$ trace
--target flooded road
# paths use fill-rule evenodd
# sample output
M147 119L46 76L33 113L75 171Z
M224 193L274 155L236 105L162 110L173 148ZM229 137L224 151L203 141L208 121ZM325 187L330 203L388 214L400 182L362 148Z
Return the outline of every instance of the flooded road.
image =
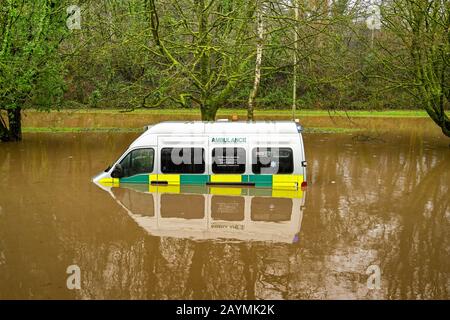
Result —
M307 191L299 196L274 198L239 192L230 196L202 190L175 193L123 188L103 190L91 182L91 178L118 157L139 133L78 133L26 134L22 143L0 144L0 299L273 299L412 299L449 298L450 282L450 149L446 138L411 131L387 135L339 134L306 134L304 138L309 166ZM66 268L77 264L81 271L81 290L68 290ZM381 270L380 289L368 289L367 280L373 267Z

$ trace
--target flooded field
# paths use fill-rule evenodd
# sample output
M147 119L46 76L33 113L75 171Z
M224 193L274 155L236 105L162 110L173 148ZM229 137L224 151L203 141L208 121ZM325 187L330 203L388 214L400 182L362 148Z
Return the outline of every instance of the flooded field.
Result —
M85 128L90 130L110 128L111 129L134 129L141 130L145 125L156 123L163 121L171 121L178 120L189 121L200 120L200 116L191 112L189 113L166 113L162 112L159 114L154 112L149 114L144 113L124 112L105 113L100 111L84 112L71 111L57 112L38 112L29 110L24 112L23 117L23 126L34 130L54 128L63 128L67 129L74 128ZM297 112L303 126L307 129L313 131L318 128L346 129L355 130L359 129L377 132L387 132L403 130L414 130L416 133L437 135L441 134L439 129L430 119L421 117L408 117L399 119L396 117L351 117L343 112L337 113L330 112L330 115L320 116L314 115L302 116L302 111ZM281 112L278 114L255 114L255 120L291 120L291 113ZM224 118L231 119L231 114L229 113L218 114L217 118ZM246 119L245 115L239 114L238 119Z
M450 143L423 119L413 119L403 128L402 122L390 121L390 126L404 129L390 134L306 134L304 138L309 166L307 191L293 197L259 195L250 190L234 190L223 194L209 190L151 190L135 188L112 188L104 190L91 182L91 178L118 157L139 133L27 133L22 143L0 144L0 299L119 299L354 299L449 299L450 289ZM81 290L68 290L66 268L77 264L81 271ZM381 271L380 289L370 289L366 283L374 267Z

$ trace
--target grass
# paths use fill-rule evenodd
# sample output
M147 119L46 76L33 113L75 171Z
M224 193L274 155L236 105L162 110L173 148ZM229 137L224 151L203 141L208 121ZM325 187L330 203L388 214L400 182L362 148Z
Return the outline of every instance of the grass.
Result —
M372 111L354 110L345 112L345 111L310 110L309 110L297 110L296 117L322 116L359 117L398 117L419 118L428 117L427 113L422 110L394 110ZM104 114L140 114L175 115L188 115L195 116L200 114L198 109L138 109L131 111L116 109L64 109L58 112L69 114L77 113ZM288 117L292 114L292 110L283 110L270 109L266 110L255 110L255 116L284 116ZM219 109L217 117L236 114L239 116L246 116L246 109ZM28 112L37 112L34 110L28 110ZM49 111L53 113L59 111Z
M136 118L144 118L147 114L149 119L152 115L165 116L165 119L183 119L184 117L192 119L199 119L199 114L198 110L179 109L140 109L129 112L123 112L123 110L113 109L66 109L59 112L54 110L50 112L50 122L46 121L41 125L40 121L31 121L28 127L25 121L23 131L26 133L34 133L38 132L49 133L104 132L143 132L143 126L134 127ZM340 123L328 120L324 122L330 115L336 120L350 118L360 118L363 122L372 118L389 118L393 119L389 123L395 122L399 119L404 118L428 118L427 112L420 110L396 110L374 111L349 111L329 112L325 110L299 110L296 116L301 119L311 117L310 121L304 121L310 124L304 128L304 133L352 133L364 130L364 126L355 126L354 124L347 126L350 122L346 121ZM291 115L291 110L255 110L256 119L289 119ZM246 114L246 110L242 109L220 109L216 118L222 118L237 114L240 119L245 119ZM26 110L32 120L34 115L45 114L34 110ZM108 118L110 114L112 116L121 115L125 118L119 117L112 121L100 121ZM66 122L76 116L78 113L82 121ZM81 125L83 127L70 127L70 123ZM94 120L90 122L83 121L91 118ZM100 126L105 123L105 127ZM126 117L130 114L130 118Z
M23 130L24 133L75 133L88 132L103 133L117 132L121 133L130 132L143 132L143 128L129 128L107 127L88 128L78 127L24 127ZM309 127L304 129L304 133L351 133L356 132L362 130L357 128L346 128L324 127Z
M81 127L25 127L21 130L26 133L66 133L89 132L143 132L143 128L129 128L107 127L87 128Z
M348 128L330 127L307 127L309 128L304 128L304 133L352 133L360 131L362 131L362 129L358 128Z

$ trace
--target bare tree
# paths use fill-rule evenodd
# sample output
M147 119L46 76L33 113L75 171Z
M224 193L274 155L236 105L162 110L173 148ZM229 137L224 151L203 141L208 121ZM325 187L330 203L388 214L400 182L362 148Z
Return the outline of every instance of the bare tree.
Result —
M386 3L382 9L383 21L384 26L402 43L406 56L385 47L384 49L389 55L388 63L394 70L393 77L400 73L400 70L406 70L410 77L410 81L405 80L402 86L409 88L416 100L426 111L430 117L441 129L446 136L450 137L450 121L444 107L449 104L450 96L450 2L446 0L393 0Z
M199 106L201 113L202 120L214 120L218 109L223 105L234 91L238 83L248 78L248 64L254 54L248 47L246 41L248 32L255 10L255 4L248 5L246 1L223 2L199 0L188 2L170 1L169 6L172 5L173 10L166 12L168 17L165 23L160 20L158 9L154 0L146 0L148 4L148 9L153 40L160 52L155 52L148 48L149 52L162 58L161 63L169 74L185 79L186 87L177 101L182 103L187 97ZM168 31L176 26L169 26L172 21L178 19L182 21L176 27L177 34L170 35ZM157 106L162 99L168 99L175 100L173 93L169 93L158 101ZM165 27L162 33L161 28ZM156 92L151 92L149 96Z

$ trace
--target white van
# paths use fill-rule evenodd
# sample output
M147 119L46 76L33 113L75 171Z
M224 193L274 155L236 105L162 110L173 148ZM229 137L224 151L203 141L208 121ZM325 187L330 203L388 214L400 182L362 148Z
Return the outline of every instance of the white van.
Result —
M93 179L96 183L117 185L124 183L141 183L153 185L231 185L276 188L295 188L306 187L306 161L300 123L292 121L262 121L258 122L220 121L211 122L192 121L188 122L164 122L147 127L145 132L132 143L126 151L113 165Z

